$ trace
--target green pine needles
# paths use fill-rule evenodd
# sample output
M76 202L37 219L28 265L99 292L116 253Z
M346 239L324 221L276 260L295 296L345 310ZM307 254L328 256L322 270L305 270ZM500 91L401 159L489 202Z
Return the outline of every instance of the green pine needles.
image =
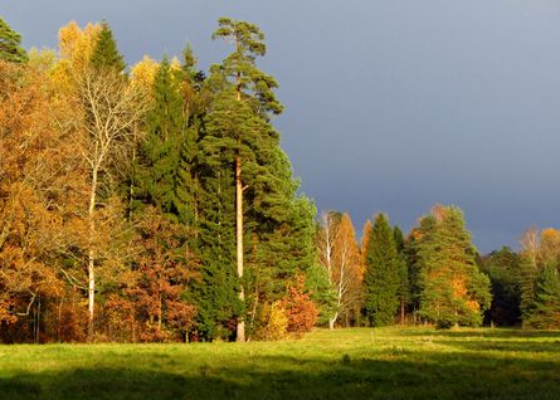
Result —
M26 51L21 46L22 37L16 32L0 17L0 60L16 63L24 63L28 61L28 56Z
M370 238L366 261L365 289L366 295L365 305L367 316L371 324L375 326L384 326L393 324L400 302L399 298L402 261L399 256L393 230L390 226L387 217L383 214L379 214L375 219Z
M420 291L420 316L435 323L440 327L449 327L457 325L477 326L482 323L482 312L490 307L491 298L489 278L479 270L475 260L476 252L471 242L470 234L466 229L462 212L456 207L435 206L431 214L423 219L418 233L420 238L416 244L416 248L419 265L418 278Z
M118 73L123 72L126 68L126 64L122 55L119 51L112 31L108 23L104 21L98 37L96 46L90 60L92 67L98 70L105 69L113 70Z

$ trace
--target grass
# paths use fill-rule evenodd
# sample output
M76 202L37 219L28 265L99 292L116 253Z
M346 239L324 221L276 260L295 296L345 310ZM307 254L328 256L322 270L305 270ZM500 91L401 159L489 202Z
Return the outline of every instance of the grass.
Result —
M127 345L115 344L82 345L0 346L0 399L54 399L286 399L427 399L477 399L523 399L560 400L560 332L524 332L516 330L473 329L445 332L415 328L405 329L387 328L379 329L317 330L301 339L276 343Z

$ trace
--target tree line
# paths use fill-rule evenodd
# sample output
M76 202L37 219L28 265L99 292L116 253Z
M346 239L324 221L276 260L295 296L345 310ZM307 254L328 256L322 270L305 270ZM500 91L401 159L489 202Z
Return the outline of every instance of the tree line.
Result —
M380 214L364 225L361 243L355 241L356 234L349 215L336 212L325 213L320 219L317 241L320 263L327 272L331 290L330 305L326 311L328 326L384 326L396 324L432 324L444 329L460 326L520 326L533 329L560 329L560 230L547 228L540 231L535 228L527 229L520 237L521 249L516 252L507 246L482 256L473 245L470 233L466 228L463 213L458 207L435 205L428 214L420 218L418 223L405 237L398 226L391 226L386 215Z
M231 54L207 71L199 70L194 52L188 44L180 58L165 56L158 62L148 57L128 68L107 22L87 24L84 28L73 22L60 29L58 50L25 51L21 46L21 36L0 18L0 340L4 342L101 341L144 342L238 340L273 340L317 326L379 326L397 323L425 322L447 327L488 322L549 328L558 323L558 266L549 229L518 255L507 248L481 258L472 244L459 208L437 206L406 236L382 214L366 225L359 245L349 215L331 211L318 218L313 202L299 192L288 158L279 145L280 135L271 121L284 110L276 96L277 80L259 69L256 60L266 54L265 36L255 24L221 17L212 38L231 44Z

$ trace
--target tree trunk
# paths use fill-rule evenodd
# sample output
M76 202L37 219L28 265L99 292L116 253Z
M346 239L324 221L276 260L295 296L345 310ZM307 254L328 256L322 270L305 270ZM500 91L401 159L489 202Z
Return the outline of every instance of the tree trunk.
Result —
M241 281L243 277L244 267L243 227L243 186L241 176L241 163L240 156L237 154L235 161L236 194L236 229L237 251L237 273L239 280L239 298L242 303L245 299L243 285ZM245 323L242 317L237 322L237 331L236 342L245 342Z
M401 325L404 325L405 319L405 303L402 299L401 301L401 314L400 321Z
M159 295L158 312L158 331L161 332L162 328L162 318L163 310L162 312L163 307L162 302L162 295L160 291Z
M88 254L88 341L93 341L94 333L94 317L95 309L94 311L95 297L95 282L94 259L95 259L93 250L91 248Z
M89 226L89 239L88 262L88 337L88 341L93 341L94 333L94 319L95 311L94 307L95 301L95 256L94 243L95 225L94 214L96 202L96 194L98 175L98 171L95 167L92 172L92 183L90 195L90 202L88 210Z
M329 319L329 329L331 330L335 329L334 328L335 323L338 318L338 312L332 317L334 318Z

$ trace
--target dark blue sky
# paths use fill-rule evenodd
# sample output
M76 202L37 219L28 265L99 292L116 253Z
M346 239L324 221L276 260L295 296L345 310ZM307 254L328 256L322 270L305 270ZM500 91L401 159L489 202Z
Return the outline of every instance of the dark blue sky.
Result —
M557 0L238 0L95 0L2 0L0 15L24 36L26 47L55 47L58 28L73 19L81 24L105 18L111 23L123 53L132 65L146 53L158 59L165 51L176 55L189 39L204 68L220 60L228 50L223 44L211 42L210 36L220 15L249 20L259 25L267 35L269 54L259 65L277 78L282 86L278 94L287 107L286 113L275 121L284 136L282 141L306 194L315 199L320 210L335 209L351 213L357 229L376 212L384 211L407 231L435 203L456 204L465 211L468 225L481 252L506 244L516 246L518 235L529 226L560 226L559 200L560 196L560 5Z

